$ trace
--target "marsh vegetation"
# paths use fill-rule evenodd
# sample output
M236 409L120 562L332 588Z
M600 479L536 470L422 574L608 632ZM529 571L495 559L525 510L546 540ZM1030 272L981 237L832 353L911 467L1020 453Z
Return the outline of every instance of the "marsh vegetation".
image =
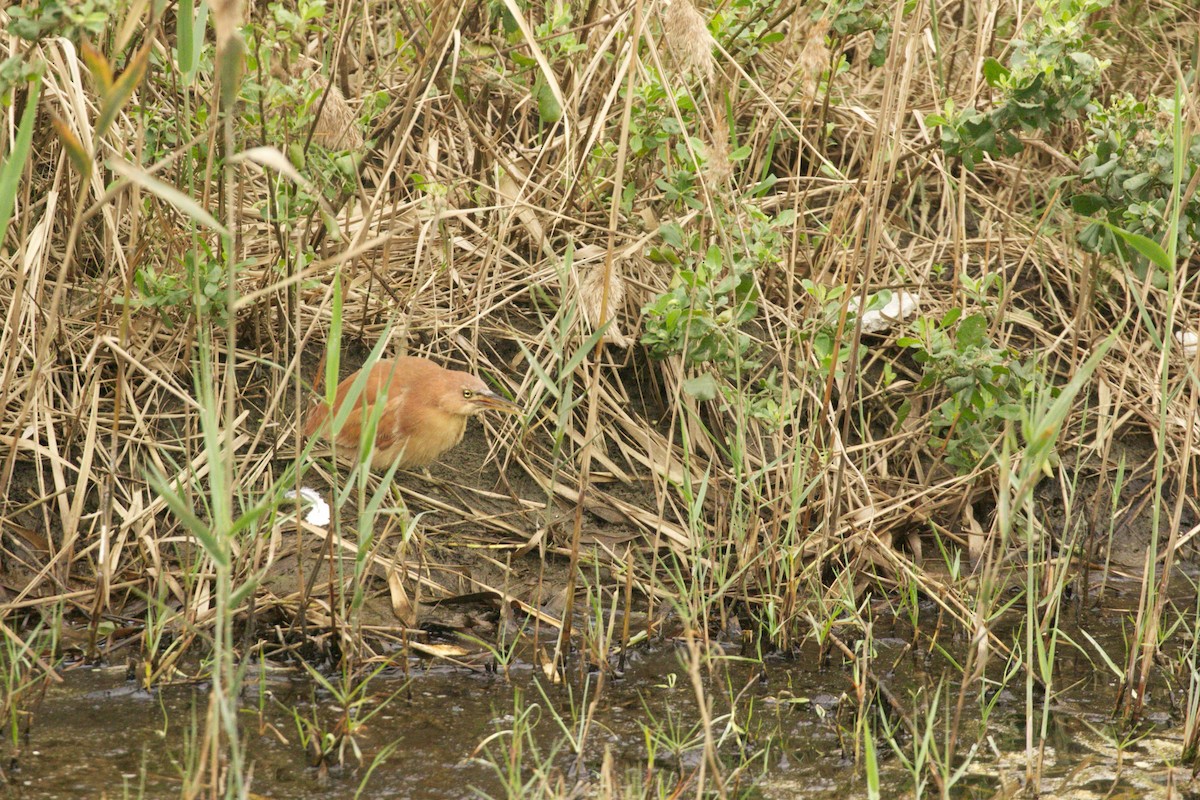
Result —
M1082 787L1115 797L1183 792L1200 762L1200 622L1194 581L1200 340L1195 241L1200 234L1200 21L1179 0L1006 0L941 4L918 0L731 0L708 7L686 0L444 0L390 4L365 0L23 0L0 11L0 496L1 778L12 792L39 785L39 715L56 731L100 674L152 704L163 721L126 788L98 768L96 793L189 797L331 796L389 790L418 796L577 797L1013 796ZM371 468L374 419L355 447L328 448L301 435L304 413L354 370L406 353L471 372L522 409L516 417L482 417L429 472ZM398 781L406 760L471 768L473 788ZM423 749L455 681L473 723ZM1101 773L1064 766L1075 741ZM1139 747L1141 777L1130 783L1127 755Z

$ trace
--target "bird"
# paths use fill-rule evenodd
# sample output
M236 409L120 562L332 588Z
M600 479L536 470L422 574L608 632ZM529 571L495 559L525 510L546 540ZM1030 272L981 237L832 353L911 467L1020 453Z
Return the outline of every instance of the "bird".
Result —
M370 367L363 386L342 426L335 432L331 432L331 420L335 421L362 369L357 371L338 384L332 409L326 401L320 400L307 415L303 431L306 440L316 436L346 448L358 448L363 426L370 420L373 409L382 402L369 466L377 470L388 470L397 460L399 469L425 468L460 442L464 435L468 418L487 410L519 415L520 406L497 394L478 377L467 372L447 369L426 358L410 356L380 360Z

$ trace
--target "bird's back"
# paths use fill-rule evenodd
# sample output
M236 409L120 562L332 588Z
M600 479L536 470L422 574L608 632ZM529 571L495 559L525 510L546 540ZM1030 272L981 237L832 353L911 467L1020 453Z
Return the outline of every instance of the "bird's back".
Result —
M420 400L429 399L449 371L426 359L417 356L377 361L369 372L364 385L336 436L330 436L331 408L322 401L309 414L304 427L305 438L317 435L335 442L342 447L355 448L359 445L363 425L369 420L373 409L381 402L385 404L380 412L374 441L375 454L371 464L377 468L385 468L398 458L402 467L425 466L460 440L465 426L465 419L445 419L434 425L426 424L436 412ZM346 378L338 385L333 406L333 418L337 416L361 371Z

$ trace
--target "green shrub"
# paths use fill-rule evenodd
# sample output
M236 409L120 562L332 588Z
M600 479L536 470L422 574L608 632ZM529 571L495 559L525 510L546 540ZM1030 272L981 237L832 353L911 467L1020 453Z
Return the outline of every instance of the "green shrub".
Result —
M1168 231L1167 205L1174 187L1188 184L1200 163L1200 135L1194 135L1186 142L1184 174L1173 176L1174 135L1173 130L1174 100L1154 97L1144 103L1127 94L1114 99L1108 106L1094 109L1087 121L1089 137L1085 156L1080 164L1080 185L1087 190L1070 198L1075 212L1091 217L1098 217L1123 230L1160 242ZM1079 243L1090 252L1119 255L1144 270L1147 261L1122 238L1095 220L1079 234ZM1200 236L1200 197L1194 194L1182 212L1178 229L1179 253L1189 253Z
M675 251L659 250L658 254L679 265L671 286L642 309L645 319L642 340L652 357L660 359L680 354L688 368L714 362L722 372L755 365L756 344L740 327L757 315L757 290L752 272L745 260L728 263L718 246L710 246L701 258L686 254L682 261L676 253L687 251L689 245L678 225L668 225L663 228L663 238Z
M189 251L184 254L176 270L157 270L151 265L140 266L135 272L133 285L134 293L129 302L133 309L154 309L169 329L182 321L189 319L207 320L217 325L224 325L227 313L226 273L224 264L205 248L202 252ZM114 302L120 305L126 301L124 297L115 297Z
M31 43L47 37L62 35L76 43L83 37L94 39L99 37L113 17L118 4L113 0L40 0L35 6L10 5L6 11L10 19L8 32Z
M999 100L989 112L973 108L959 109L948 99L942 113L927 115L926 123L940 128L941 146L947 155L962 158L964 165L971 169L986 156L1015 155L1023 149L1017 131L1047 131L1064 120L1078 118L1090 102L1108 61L1097 59L1084 49L1092 37L1086 27L1088 17L1109 4L1110 0L1035 0L1039 13L1027 24L1020 37L1011 42L1011 55L1007 66L990 57L983 64L984 79L998 92Z
M970 472L982 464L994 464L993 446L1007 421L1020 419L1024 405L1035 384L1032 364L1019 361L1011 350L995 345L987 334L987 318L979 312L962 318L962 309L955 308L937 320L922 315L913 326L913 336L901 337L897 343L912 350L913 359L923 368L918 390L940 390L948 395L930 413L931 436L929 444L945 453L945 461L961 473ZM912 408L906 400L898 414L901 422Z

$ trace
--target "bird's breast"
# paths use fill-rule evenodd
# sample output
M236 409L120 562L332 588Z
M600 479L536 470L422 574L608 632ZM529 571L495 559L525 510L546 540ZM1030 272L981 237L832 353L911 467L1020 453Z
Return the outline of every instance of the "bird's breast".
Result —
M396 431L386 447L378 447L372 459L372 466L377 469L387 469L399 457L401 468L424 467L436 460L443 454L461 441L465 433L466 417L439 413L423 415L415 419L395 420Z

